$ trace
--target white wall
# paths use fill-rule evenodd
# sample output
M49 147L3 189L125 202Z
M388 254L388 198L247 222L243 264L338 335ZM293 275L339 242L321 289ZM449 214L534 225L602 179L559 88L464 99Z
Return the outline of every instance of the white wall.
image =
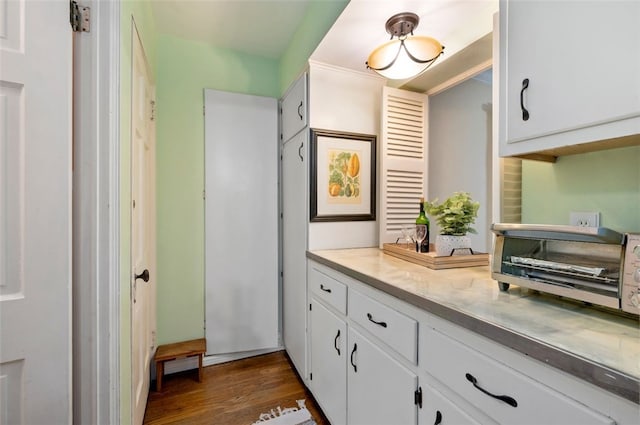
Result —
M374 75L337 68L311 61L309 71L309 108L311 128L367 134L375 134L379 140L382 92L385 80ZM351 222L309 223L309 249L324 249L362 247L374 247L378 245L378 221L355 221Z
M470 193L473 199L480 202L480 209L474 227L479 234L471 234L472 248L482 252L489 252L491 248L490 220L492 204L491 191L491 175L492 163L491 152L492 134L491 115L492 85L474 79L470 79L429 98L429 164L428 168L429 200L436 198L441 202L456 191L465 191ZM432 220L431 241L434 242L438 231L437 225Z

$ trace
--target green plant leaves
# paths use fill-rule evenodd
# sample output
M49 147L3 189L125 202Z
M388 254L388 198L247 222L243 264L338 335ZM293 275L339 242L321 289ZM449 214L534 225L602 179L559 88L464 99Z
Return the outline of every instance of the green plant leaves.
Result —
M453 195L440 204L438 204L438 199L431 201L426 201L424 204L425 210L429 215L434 217L440 228L440 233L444 235L464 235L468 233L477 233L471 226L475 221L480 206L479 202L473 201L469 193L465 192L454 192Z

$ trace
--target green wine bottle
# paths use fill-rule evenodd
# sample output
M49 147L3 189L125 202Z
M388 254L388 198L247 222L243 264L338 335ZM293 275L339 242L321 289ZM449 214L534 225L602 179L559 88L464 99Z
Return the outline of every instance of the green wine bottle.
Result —
M416 252L429 252L429 221L425 213L424 208L424 198L420 198L419 209L419 215L416 219L416 225L426 225L426 235L423 241L421 242L418 248L418 242L416 242Z

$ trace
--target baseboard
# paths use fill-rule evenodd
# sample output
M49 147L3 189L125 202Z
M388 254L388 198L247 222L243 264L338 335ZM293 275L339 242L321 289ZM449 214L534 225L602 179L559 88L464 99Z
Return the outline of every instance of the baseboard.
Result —
M279 347L257 350L243 352L211 355L206 355L203 359L203 366L208 366L242 359L284 350L284 347L280 346ZM164 371L166 375L199 368L198 367L198 357L189 357L165 362ZM155 370L153 370L152 375L155 379ZM152 364L152 368L154 368L155 364Z

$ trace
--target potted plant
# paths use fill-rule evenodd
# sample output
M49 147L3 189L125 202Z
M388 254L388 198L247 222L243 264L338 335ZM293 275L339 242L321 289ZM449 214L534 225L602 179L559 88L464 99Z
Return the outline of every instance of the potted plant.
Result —
M471 226L475 221L480 204L472 200L470 194L466 192L454 192L454 194L438 205L438 198L433 201L425 201L424 206L425 210L429 215L434 217L440 229L439 233L436 238L436 256L445 256L454 255L457 253L467 253L458 251L462 248L471 248L471 241L467 233L477 233Z

